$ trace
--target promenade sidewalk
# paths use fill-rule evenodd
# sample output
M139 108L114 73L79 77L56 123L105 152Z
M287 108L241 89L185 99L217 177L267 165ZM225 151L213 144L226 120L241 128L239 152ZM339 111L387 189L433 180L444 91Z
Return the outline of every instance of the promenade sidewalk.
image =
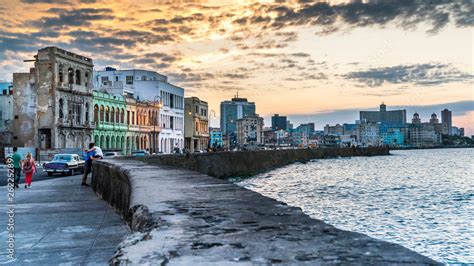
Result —
M30 263L44 265L56 265L61 263L105 265L114 253L122 238L130 232L121 217L105 202L98 198L89 187L80 187L80 176L73 176L43 181L33 182L31 189L24 189L22 185L15 193L15 232L16 254L17 260L11 263L16 265ZM0 225L0 262L6 262L7 230L7 188L1 186Z

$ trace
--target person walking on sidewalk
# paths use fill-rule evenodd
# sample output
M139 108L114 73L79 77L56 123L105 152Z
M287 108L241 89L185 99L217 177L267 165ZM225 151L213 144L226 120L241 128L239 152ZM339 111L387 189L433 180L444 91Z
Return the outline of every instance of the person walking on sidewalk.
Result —
M18 148L17 147L13 147L13 155L11 156L12 162L13 160L14 176L14 186L15 188L19 188L19 184L21 175L21 157L17 152Z
M31 153L29 152L26 157L26 159L23 164L23 171L25 175L25 188L30 188L32 182L32 178L33 176L36 172L36 165Z

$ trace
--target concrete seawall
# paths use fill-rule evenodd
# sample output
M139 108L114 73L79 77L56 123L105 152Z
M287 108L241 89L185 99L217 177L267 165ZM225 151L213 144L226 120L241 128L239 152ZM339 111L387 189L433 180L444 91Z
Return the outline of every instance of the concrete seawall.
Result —
M218 178L251 176L278 167L284 166L297 161L308 161L312 159L321 159L339 157L366 156L389 155L389 149L386 147L373 147L369 148L341 148L307 149L276 150L256 151L224 152L215 153L195 154L190 154L186 156L180 155L167 155L140 157L130 157L126 159L133 159L142 161L146 163L164 165L195 171L201 173Z
M93 187L96 193L118 210L128 222L134 233L121 243L112 261L115 264L170 263L182 265L195 264L210 265L224 265L236 263L265 265L277 263L297 265L348 264L364 265L371 264L393 264L434 265L438 263L399 245L374 239L362 234L340 230L319 220L313 219L303 213L300 208L292 207L226 181L192 171L133 160L102 160L93 164Z

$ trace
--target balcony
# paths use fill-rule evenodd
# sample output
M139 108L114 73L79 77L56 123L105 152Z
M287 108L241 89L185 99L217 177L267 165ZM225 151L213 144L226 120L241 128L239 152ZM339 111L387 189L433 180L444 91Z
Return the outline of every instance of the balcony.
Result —
M210 134L208 132L194 131L194 135L192 136L197 137L210 137Z
M71 84L63 82L58 82L57 85L57 89L59 90L66 91L70 91L86 93L90 93L90 91L85 85L81 85Z
M100 130L104 130L119 131L127 131L128 128L127 125L123 124L116 123L110 122L98 122L96 128Z
M57 118L56 122L56 126L60 127L77 128L90 129L94 129L96 128L96 124L94 122L88 121L84 121L80 124L76 123L74 123L70 120L68 120L64 118Z

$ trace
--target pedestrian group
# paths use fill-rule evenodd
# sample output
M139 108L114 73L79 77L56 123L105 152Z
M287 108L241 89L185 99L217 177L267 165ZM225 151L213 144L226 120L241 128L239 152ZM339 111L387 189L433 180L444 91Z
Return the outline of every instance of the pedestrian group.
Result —
M25 188L31 188L33 176L37 171L36 163L32 156L31 152L28 152L24 161L18 153L18 148L13 146L13 153L10 158L11 158L13 166L14 178L14 188L19 188L19 185L22 171L25 176L25 180L24 185ZM93 160L103 159L103 153L100 147L96 146L94 143L90 143L88 149L85 150L85 164L83 173L81 186L90 186L86 183L88 174L92 172L92 164Z

